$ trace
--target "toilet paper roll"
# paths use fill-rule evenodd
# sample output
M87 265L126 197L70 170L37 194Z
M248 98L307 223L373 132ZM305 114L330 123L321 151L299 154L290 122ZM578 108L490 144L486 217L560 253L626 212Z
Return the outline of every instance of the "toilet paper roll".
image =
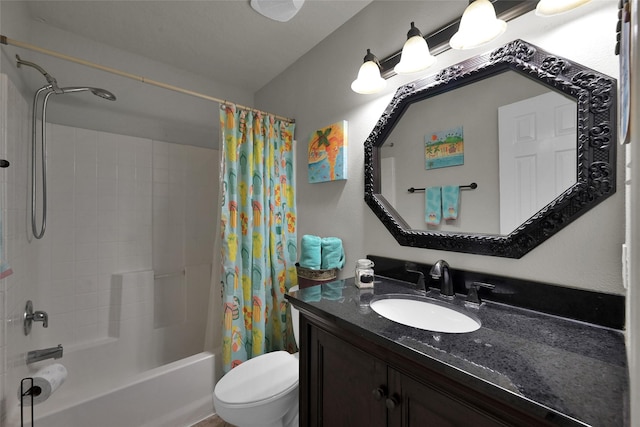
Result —
M67 369L61 364L52 364L39 370L32 376L33 380L33 386L31 389L30 393L22 397L23 405L28 406L32 403L31 394L33 397L33 404L35 405L45 401L63 384L67 376ZM30 386L30 381L24 381L24 387L26 388ZM20 399L21 395L21 391L19 386L18 391L18 398Z

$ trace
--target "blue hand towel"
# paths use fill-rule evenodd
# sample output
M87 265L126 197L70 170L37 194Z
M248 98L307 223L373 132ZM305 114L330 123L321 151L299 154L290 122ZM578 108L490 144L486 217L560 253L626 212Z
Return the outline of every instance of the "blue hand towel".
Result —
M442 204L443 218L446 220L453 220L457 219L459 210L460 188L459 186L442 186Z
M442 206L441 203L441 187L428 187L425 191L425 223L432 225L436 225L440 223L441 219Z
M309 235L303 235L301 240L300 251L300 258L299 262L300 266L310 269L314 269L317 270L321 268L321 239L319 236Z
M345 253L341 239L336 237L327 237L321 239L321 268L324 269L334 269L332 268L343 269L345 262Z

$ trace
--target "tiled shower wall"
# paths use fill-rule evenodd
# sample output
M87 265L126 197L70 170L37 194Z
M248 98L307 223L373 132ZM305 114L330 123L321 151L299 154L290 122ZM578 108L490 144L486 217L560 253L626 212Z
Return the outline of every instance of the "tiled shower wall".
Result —
M28 343L22 343L14 349L11 345L15 341L12 336L17 333L18 313L18 304L24 305L22 295L36 290L35 285L29 281L29 272L27 259L26 224L26 173L27 147L25 142L28 138L28 104L13 85L9 81L5 75L0 74L0 153L3 159L10 159L11 167L0 170L0 213L2 221L4 242L3 249L5 259L9 260L14 273L0 281L0 318L3 322L0 326L0 393L0 425L5 425L6 418L10 415L8 396L15 392L15 384L9 384L14 375L15 353L24 351ZM6 108L9 104L13 108Z
M170 346L163 350L181 358L186 346L194 352L202 351L203 347L215 231L218 182L218 153L214 150L51 124L47 125L48 161L48 213L46 234L41 241L31 238L29 175L29 158L30 130L28 104L4 75L0 75L0 156L12 162L10 167L0 171L0 192L6 256L15 273L0 282L0 319L6 320L0 328L0 384L4 384L3 397L15 394L16 383L27 372L24 360L25 353L30 350L63 344L66 351L117 338L125 325L120 317L125 292L114 284L112 274L153 269L156 274L171 274L169 278L156 280L150 301L138 302L154 313L156 326L177 335L162 338L181 347L180 352ZM35 309L48 311L49 326L46 330L37 322L29 336L23 335L21 318L27 298L33 300ZM157 354L151 357L163 363L174 356ZM186 334L175 325L192 322Z

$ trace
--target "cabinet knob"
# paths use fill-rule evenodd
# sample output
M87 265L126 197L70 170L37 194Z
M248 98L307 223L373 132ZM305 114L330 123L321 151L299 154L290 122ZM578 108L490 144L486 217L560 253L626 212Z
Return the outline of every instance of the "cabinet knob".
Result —
M387 398L385 402L386 403L386 407L390 410L393 410L399 405L400 401L397 395L395 395Z
M387 391L385 386L380 386L372 391L372 393L376 401L379 401L387 395Z

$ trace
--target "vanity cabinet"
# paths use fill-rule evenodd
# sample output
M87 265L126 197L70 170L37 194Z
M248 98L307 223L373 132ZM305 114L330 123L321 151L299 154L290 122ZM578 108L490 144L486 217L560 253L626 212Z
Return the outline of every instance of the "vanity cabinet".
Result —
M544 426L552 424L522 412L467 386L463 383L450 379L433 369L428 369L412 360L370 341L354 332L341 329L325 319L304 313L301 318L300 375L300 427L327 427L413 427L417 426L442 427Z

